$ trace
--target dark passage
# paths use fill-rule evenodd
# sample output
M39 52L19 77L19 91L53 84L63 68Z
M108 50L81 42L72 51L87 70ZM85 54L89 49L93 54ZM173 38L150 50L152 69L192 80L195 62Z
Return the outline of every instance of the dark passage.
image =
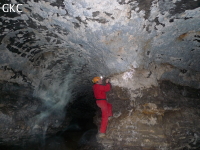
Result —
M73 150L90 149L101 148L101 146L97 143L96 139L96 135L98 131L97 127L94 123L94 117L98 111L98 107L96 105L94 100L86 96L82 96L78 98L74 101L75 102L67 104L65 121L68 122L65 128L52 135L46 135L46 133L42 135L38 134L34 141L28 142L23 142L23 140L14 145L0 145L0 149L3 150Z

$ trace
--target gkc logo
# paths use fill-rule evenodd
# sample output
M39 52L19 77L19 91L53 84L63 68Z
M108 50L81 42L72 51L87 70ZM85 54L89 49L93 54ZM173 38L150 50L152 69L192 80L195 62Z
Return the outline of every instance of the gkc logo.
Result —
M23 12L19 10L19 6L24 4L4 4L2 7L3 12L21 12ZM15 10L16 10L17 11L15 11Z

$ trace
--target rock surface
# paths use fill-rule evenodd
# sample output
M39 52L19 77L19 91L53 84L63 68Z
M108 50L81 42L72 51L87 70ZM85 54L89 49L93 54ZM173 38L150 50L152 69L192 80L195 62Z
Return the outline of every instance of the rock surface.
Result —
M169 71L163 70L162 78L167 79L179 84L192 86L199 89L200 62L199 55L199 26L200 22L199 17L199 1L193 0L189 3L184 0L176 1L178 0L146 0L142 1L134 0L124 1L126 0L104 1L98 0L94 1L86 0L66 0L36 1L32 0L30 1L20 1L22 4L20 8L22 12L12 12L8 13L1 11L0 22L1 20L1 43L0 48L1 80L7 80L25 84L29 83L35 87L52 85L58 87L58 84L68 82L65 80L71 80L76 79L76 83L80 82L77 77L81 76L83 84L83 88L89 84L93 76L100 75L105 76L126 71L132 68L149 69L151 65L159 67L163 65L169 65L173 68ZM11 3L17 4L20 3L14 0L10 2L5 0L0 5ZM74 89L73 84L69 87Z
M135 101L131 101L130 97L126 99L119 95L123 89L118 87L113 87L113 89L108 95L108 99L113 105L113 109L114 113L113 117L109 120L109 124L107 130L106 137L98 140L99 143L103 144L104 149L116 150L125 149L130 150L134 149L139 150L159 150L192 149L196 149L196 150L200 148L200 132L199 134L200 128L199 124L200 122L200 110L199 112L200 105L199 100L200 96L199 94L199 90L192 89L187 87L178 86L174 84L167 81L162 81L164 82L159 83L159 87L154 87L138 91L134 91L135 93L140 92L141 96L136 98ZM96 120L96 124L100 125L100 120ZM126 92L122 93L125 94L130 95Z
M37 98L33 98L33 90L29 87L22 86L15 83L13 84L8 82L0 83L1 94L0 109L0 143L6 144L10 144L21 145L21 143L24 143L32 141L36 141L45 140L45 138L56 133L64 128L70 121L63 122L63 116L56 111L51 110L43 105L41 100Z
M72 116L81 116L86 117L94 114L95 107L93 102L94 98L92 94L91 81L94 76L110 77L113 89L109 96L114 106L115 116L110 122L108 130L110 134L108 144L102 143L103 148L113 148L113 145L130 150L132 145L136 149L148 148L165 149L198 149L199 141L199 108L198 95L200 87L200 14L200 4L198 0L155 0L27 0L0 0L0 8L0 122L0 143L16 143L22 139L30 139L38 135L52 134L68 125ZM5 4L23 4L18 7L21 12L17 12L17 7L10 9L2 6ZM93 106L93 110L86 109ZM165 80L170 82L162 84ZM180 117L184 116L185 120Z

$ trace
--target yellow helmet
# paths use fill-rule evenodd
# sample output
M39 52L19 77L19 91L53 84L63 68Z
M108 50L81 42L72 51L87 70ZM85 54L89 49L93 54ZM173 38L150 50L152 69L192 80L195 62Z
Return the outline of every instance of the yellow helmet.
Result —
M93 83L95 83L101 79L100 77L94 77L92 80Z

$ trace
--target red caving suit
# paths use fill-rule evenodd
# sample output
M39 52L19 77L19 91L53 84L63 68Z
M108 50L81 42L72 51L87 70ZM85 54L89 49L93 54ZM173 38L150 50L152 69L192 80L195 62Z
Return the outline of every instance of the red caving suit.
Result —
M97 106L101 108L102 116L101 120L100 133L106 133L106 130L108 122L108 117L111 116L112 116L112 104L108 103L106 99L106 92L110 91L111 87L111 84L110 83L106 83L106 85L96 84L93 85L94 97L95 95Z

